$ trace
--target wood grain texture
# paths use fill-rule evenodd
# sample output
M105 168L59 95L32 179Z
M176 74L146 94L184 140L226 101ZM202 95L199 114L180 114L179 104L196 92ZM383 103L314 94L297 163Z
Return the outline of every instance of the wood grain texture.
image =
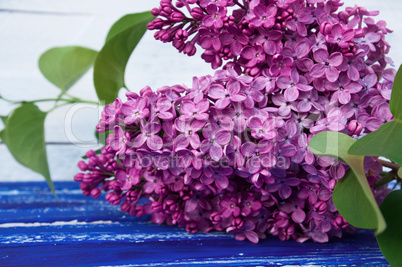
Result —
M138 218L127 216L116 206L112 206L102 199L85 198L78 189L78 183L70 182L55 182L59 201L52 196L44 182L26 182L24 183L0 183L0 266L74 266L78 265L101 266L230 266L323 266L389 266L380 252L372 231L358 231L352 234L346 234L343 239L333 238L330 243L324 244L309 242L301 244L294 241L283 242L274 237L269 237L258 244L237 241L229 234L215 232L207 234L203 233L191 234L180 228L148 223L149 216Z

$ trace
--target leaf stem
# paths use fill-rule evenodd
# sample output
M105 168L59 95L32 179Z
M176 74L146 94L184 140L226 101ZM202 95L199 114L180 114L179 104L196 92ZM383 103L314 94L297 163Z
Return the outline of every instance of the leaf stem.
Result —
M91 101L87 100L83 100L75 97L70 96L68 97L72 97L70 99L60 98L51 98L39 99L28 101L14 101L7 99L6 100L3 96L1 99L12 104L20 104L29 103L46 102L50 102L54 101L56 102L63 101L67 103L67 104L72 103L85 103L90 104L99 105L99 102Z
M394 172L391 172L389 173L382 178L381 180L376 183L375 184L373 187L375 189L392 181L395 179L395 175Z
M383 166L393 169L392 170L397 172L399 170L400 166L392 162L385 161L380 159L377 159L379 163L380 162Z

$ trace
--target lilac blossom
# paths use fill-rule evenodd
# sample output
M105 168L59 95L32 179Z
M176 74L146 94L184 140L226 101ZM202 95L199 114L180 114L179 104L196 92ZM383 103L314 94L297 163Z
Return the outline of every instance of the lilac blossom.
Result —
M327 129L331 131L342 131L346 127L341 121L343 117L342 111L338 108L334 108L330 110L325 118L321 119L316 122L315 126L311 127L310 130L311 133L316 133L327 130Z
M120 155L124 153L126 149L127 144L131 139L131 137L129 133L124 131L120 126L117 125L113 127L114 134L112 134L107 137L107 141L109 145L113 150L117 151L117 154Z
M235 56L239 56L243 47L248 44L249 40L249 38L241 32L238 28L234 26L230 26L227 33L223 33L220 35L220 39L223 45L230 45L230 49L233 55Z
M206 185L211 185L214 181L216 185L219 189L225 189L229 186L229 181L228 177L230 177L233 173L233 169L228 167L222 167L217 169L213 169L211 175L204 174L201 178L201 182Z
M187 148L189 144L190 144L193 149L195 149L199 148L200 144L200 139L198 133L197 135L197 131L201 130L202 128L205 124L205 122L196 120L193 120L192 122L180 120L181 119L176 119L174 125L175 127L181 134L176 137L175 142L177 148Z
M232 118L234 124L233 126L233 130L238 133L244 132L246 130L247 124L248 119L253 115L253 113L251 109L244 108L242 104L240 103L233 106L233 109L225 109L224 112Z
M206 99L202 99L201 101L196 104L195 104L191 101L185 101L181 104L180 109L180 110L183 115L180 116L179 119L184 120L188 120L193 118L200 121L207 121L209 117L208 113L205 113L208 111L209 107L209 101Z
M127 168L127 170L126 171L120 170L117 171L115 175L117 180L118 180L124 184L121 186L121 190L129 190L131 187L139 184L141 180L140 175L140 169L134 168Z
M155 123L148 123L144 125L141 125L141 132L133 141L133 147L137 148L141 147L146 141L147 146L152 150L157 150L161 149L163 145L163 141L162 138L157 135L156 135L161 129L161 125L158 123L153 122Z
M223 130L219 130L213 129L216 127L207 127L203 129L202 133L205 138L205 140L201 142L200 148L203 153L205 153L209 152L209 154L214 161L218 161L222 158L223 154L223 151L222 146L228 144L231 138L231 135L229 131Z
M335 82L338 79L340 71L336 68L341 65L343 61L343 55L339 52L335 52L330 55L325 49L319 49L314 52L314 58L317 63L310 70L310 74L312 77L319 78L325 74L326 79L331 82Z
M209 91L209 94L212 98L217 99L215 106L218 109L223 109L229 105L231 101L236 102L241 102L245 100L246 96L242 93L240 91L241 87L234 84L225 88L222 86L216 85L211 87Z
M368 130L373 131L377 130L382 124L392 120L393 116L389 109L389 105L388 103L384 103L373 109L372 113L372 117L370 117L367 121L366 126Z
M223 19L226 15L226 8L222 6L218 6L214 4L209 4L206 9L209 15L205 16L203 20L203 24L205 27L209 27L213 26L216 28L221 28L223 25Z
M248 123L251 130L251 134L254 138L259 139L264 138L262 139L269 140L274 139L277 135L276 131L274 129L276 125L276 122L274 118L268 117L270 118L265 118L265 120L261 120L261 118L254 116L249 119L249 123Z
M289 75L291 71L291 68L290 68L293 64L293 59L289 57L285 57L281 55L275 55L272 60L272 64L269 70L271 75L274 76L285 75Z
M337 24L332 27L330 35L327 35L327 41L332 44L337 44L340 48L345 48L351 45L351 41L354 37L354 33L353 29L346 29L346 30L339 24Z
M156 17L148 26L157 40L171 43L179 52L192 56L200 49L201 58L217 70L214 74L194 78L191 88L184 85L164 86L153 92L147 85L138 93L126 92L127 101L117 100L103 109L97 130L103 133L113 128L100 152L87 151L87 161L79 161L80 172L74 176L84 195L98 198L104 190L107 201L131 216L150 214L153 222L179 226L190 232L226 231L232 233L237 240L249 240L256 243L267 235L273 235L283 240L326 242L333 236L341 237L343 230L349 231L353 228L341 217L332 200L332 194L336 184L345 174L347 165L330 157L313 155L309 149L308 142L316 133L327 130L340 131L358 139L394 118L388 106L396 70L388 67L393 62L386 56L390 48L384 37L390 32L383 21L376 22L371 16L378 14L357 6L340 11L342 3L337 0L287 0L271 1L249 0L240 1L226 0L163 0L151 13ZM371 188L380 179L381 167L376 158L366 158L364 168ZM380 202L389 191L382 188L375 188L376 197Z
M307 79L302 76L299 75L297 70L293 69L290 74L290 76L288 75L282 75L278 77L277 84L279 88L284 89L285 89L284 94L285 99L288 101L295 101L299 96L299 91L309 91L313 89L313 87L308 85L307 84Z
M257 45L252 47L250 46L246 47L242 50L241 55L247 62L248 63L244 65L247 67L253 67L257 64L261 63L265 61L265 53L263 52L263 48L261 45Z
M143 97L139 97L139 98L127 102L122 105L122 111L124 115L126 115L124 122L126 124L131 124L135 122L139 119L146 118L149 114L149 110L150 109L146 108L147 104L147 100Z
M259 5L255 7L253 11L255 15L255 16L251 21L250 25L253 27L257 28L263 26L266 28L269 28L274 25L275 21L275 16L277 12L277 7L274 5L270 5L266 7L263 6L265 5L260 4Z
M283 199L286 199L290 197L292 193L292 188L290 187L295 187L299 185L300 184L300 180L296 178L287 178L286 176L286 172L283 170L277 169L273 169L272 172L275 178L275 182L271 184L267 184L266 189L270 192L278 192L279 196Z
M266 140L262 140L257 145L251 142L244 143L241 147L241 152L244 156L249 158L246 164L247 169L250 174L254 174L260 170L261 166L266 167L271 167L275 166L276 162L276 158L271 152L272 148L272 144Z
M301 199L297 199L292 202L283 204L278 208L282 211L286 212L286 213L291 215L292 220L297 223L302 223L306 218L306 214L304 211L305 201Z
M332 83L330 82L324 81L324 86L327 90L334 91L332 95L331 101L337 101L341 104L346 104L350 102L352 94L356 94L362 89L362 85L358 83L354 82L351 81L346 74L344 74L340 76L338 81Z
M169 120L173 119L174 116L173 115L170 111L172 107L171 101L169 99L165 98L162 98L158 100L155 107L152 111L152 116L154 116L164 120Z
M227 147L226 148L225 154L230 158L233 163L231 164L234 166L241 167L244 165L245 161L244 156L241 152L241 139L237 136L233 136L232 143L229 143Z

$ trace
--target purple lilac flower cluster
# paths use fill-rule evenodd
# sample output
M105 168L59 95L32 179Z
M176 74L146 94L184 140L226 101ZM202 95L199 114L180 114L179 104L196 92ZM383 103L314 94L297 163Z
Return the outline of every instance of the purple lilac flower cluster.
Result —
M138 93L126 93L127 101L123 103L120 99L105 107L97 130L102 133L113 130L107 137L107 144L97 156L92 150L87 153L88 161L78 163L82 172L75 176L84 194L99 198L102 190L107 192L106 199L113 205L121 205L121 209L133 216L151 215L152 222L180 226L191 232L214 230L232 232L236 239L255 242L269 234L284 240L327 242L331 236L342 236L342 229L350 227L336 209L332 200L332 192L337 181L345 175L347 165L330 157L315 157L308 149L309 139L316 133L327 130L343 132L357 138L377 129L381 124L392 119L388 104L395 71L387 67L389 46L383 38L389 31L383 21L376 22L370 17L377 14L360 7L355 7L336 13L341 4L338 0L253 0L240 2L235 0L177 0L174 6L171 0L162 0L160 8L152 10L153 14L160 16L148 25L150 29L158 29L154 37L165 42L171 42L180 51L193 56L196 43L205 50L201 57L217 68L227 61L224 68L215 72L214 76L194 77L192 87L177 85L163 87L154 92L147 86ZM374 158L366 158L365 165L371 187L377 180L383 168ZM376 191L379 201L387 191L381 187Z

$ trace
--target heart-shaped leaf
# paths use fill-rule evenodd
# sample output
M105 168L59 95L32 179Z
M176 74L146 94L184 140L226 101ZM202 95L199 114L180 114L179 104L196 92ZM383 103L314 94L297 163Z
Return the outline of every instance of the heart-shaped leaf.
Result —
M349 154L372 156L382 156L387 158L391 160L399 165L402 165L402 137L401 139L402 131L402 122L395 120L394 121L388 122L382 125L375 131L367 135L360 139L351 146L349 150Z
M378 219L372 214L376 214L376 207L371 203L367 196L356 175L353 171L349 170L346 174L344 178L338 181L334 189L333 194L333 200L336 207L341 214L350 224L360 228L369 229L376 229L378 224Z
M15 159L21 164L44 176L53 193L54 189L50 176L47 159L44 135L44 123L47 113L42 112L37 106L31 103L27 103L19 107L13 111L7 120L5 129L2 132L2 139Z
M387 223L387 229L382 233L377 236L377 240L381 250L383 254L388 261L392 266L400 266L402 262L402 256L401 252L402 242L402 226L401 228L402 220L402 190L392 192L385 198L380 207L383 214Z
M351 224L359 228L376 229L377 234L382 232L386 229L386 224L374 197L365 175L364 166L364 156L352 155L348 153L349 147L357 141L351 137L339 132L321 132L314 136L310 141L309 145L310 149L314 154L330 156L340 159L349 165L351 169L345 177L337 183L333 193L333 197L334 203L341 215Z
M390 105L390 109L395 119L402 120L402 66L400 66L395 78L392 88L392 91Z
M91 49L77 46L68 46L66 47L58 47L47 50L46 52L42 54L39 60L39 68L43 75L52 83L64 92L65 92L81 78L89 69L93 65L97 52Z
M141 13L127 15L123 17L112 26L108 34L105 44L96 58L94 66L94 83L99 100L103 101L107 104L112 103L118 95L119 90L125 86L124 77L125 69L130 56L147 29L147 23L151 21L154 17L150 12L145 12Z

